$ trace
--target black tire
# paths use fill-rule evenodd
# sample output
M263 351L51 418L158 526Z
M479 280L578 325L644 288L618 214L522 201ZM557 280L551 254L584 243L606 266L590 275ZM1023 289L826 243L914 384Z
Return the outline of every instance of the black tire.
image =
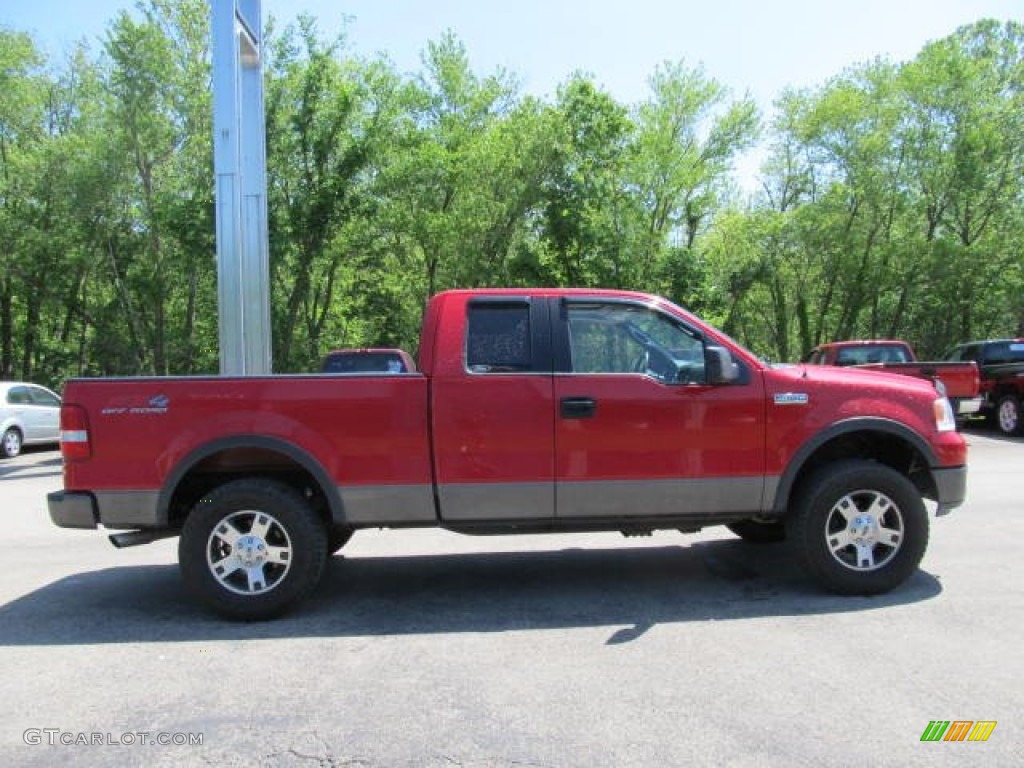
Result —
M1024 434L1024 425L1021 412L1021 401L1015 394L1004 394L998 401L996 409L994 422L998 429L1005 435L1014 436Z
M778 543L786 540L786 531L783 522L761 522L751 519L728 524L727 528L742 539L750 543L761 544Z
M887 466L864 460L849 460L823 467L810 477L797 494L788 537L806 571L827 590L842 595L871 595L884 593L904 582L917 568L927 547L929 528L927 512L919 492L907 478Z
M352 537L353 533L353 529L336 526L334 526L329 529L327 537L327 555L328 557L336 553L344 547Z
M229 482L213 490L197 503L186 519L179 543L179 563L184 581L191 592L215 612L227 618L239 620L264 620L279 616L307 596L320 581L327 555L327 534L324 524L300 493L279 482L254 477Z
M22 445L22 437L21 433L17 428L11 427L6 430L0 440L0 444L3 455L7 458L13 458L17 456L21 453Z

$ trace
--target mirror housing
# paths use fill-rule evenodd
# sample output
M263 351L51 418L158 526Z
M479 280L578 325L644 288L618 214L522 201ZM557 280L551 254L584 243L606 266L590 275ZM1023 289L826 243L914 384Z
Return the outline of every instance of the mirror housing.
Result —
M738 382L741 377L741 367L733 358L730 352L726 348L715 346L706 346L705 351L705 363L708 385L724 385Z

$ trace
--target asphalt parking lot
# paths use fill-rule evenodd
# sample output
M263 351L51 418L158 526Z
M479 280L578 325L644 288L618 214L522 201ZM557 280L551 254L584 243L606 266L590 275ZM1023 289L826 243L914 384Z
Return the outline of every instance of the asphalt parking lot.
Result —
M750 546L721 529L629 539L613 534L472 538L436 531L360 532L330 565L322 587L297 612L270 624L231 624L210 616L185 596L176 567L176 540L116 551L101 532L57 530L47 519L44 494L60 487L60 457L53 451L36 451L0 464L0 515L6 530L0 598L0 766L352 766L366 767L605 766L1024 766L1024 566L1024 441L977 430L966 435L971 445L968 503L932 524L932 540L921 570L903 587L881 598L840 598L820 593L790 562L784 546ZM986 742L921 742L924 730L933 721L996 721Z

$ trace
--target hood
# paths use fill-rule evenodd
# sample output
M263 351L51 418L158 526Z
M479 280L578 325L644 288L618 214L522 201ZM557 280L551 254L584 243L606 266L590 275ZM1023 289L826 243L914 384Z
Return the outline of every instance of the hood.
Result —
M940 396L931 382L913 377L880 371L821 366L797 365L792 367L766 370L765 376L768 404L789 411L788 406L806 406L795 410L805 411L812 421L824 423L848 418L867 417L880 417L914 425L923 432L934 428L933 402Z

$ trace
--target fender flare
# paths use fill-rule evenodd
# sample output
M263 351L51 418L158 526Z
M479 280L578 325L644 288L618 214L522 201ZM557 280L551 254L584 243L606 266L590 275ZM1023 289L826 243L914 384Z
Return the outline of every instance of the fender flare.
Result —
M320 487L327 501L332 520L344 519L343 506L337 485L320 463L306 451L282 439L260 435L234 435L229 437L219 438L194 449L178 462L163 483L158 497L157 512L160 519L168 522L170 502L184 477L203 460L219 452L236 448L260 448L285 455L310 474Z
M773 502L770 508L779 517L785 513L796 479L812 455L824 445L838 437L858 432L882 432L899 438L908 443L922 455L930 468L939 465L938 458L934 450L922 436L902 423L889 419L873 417L856 417L833 424L813 436L798 449L790 460L777 485Z

